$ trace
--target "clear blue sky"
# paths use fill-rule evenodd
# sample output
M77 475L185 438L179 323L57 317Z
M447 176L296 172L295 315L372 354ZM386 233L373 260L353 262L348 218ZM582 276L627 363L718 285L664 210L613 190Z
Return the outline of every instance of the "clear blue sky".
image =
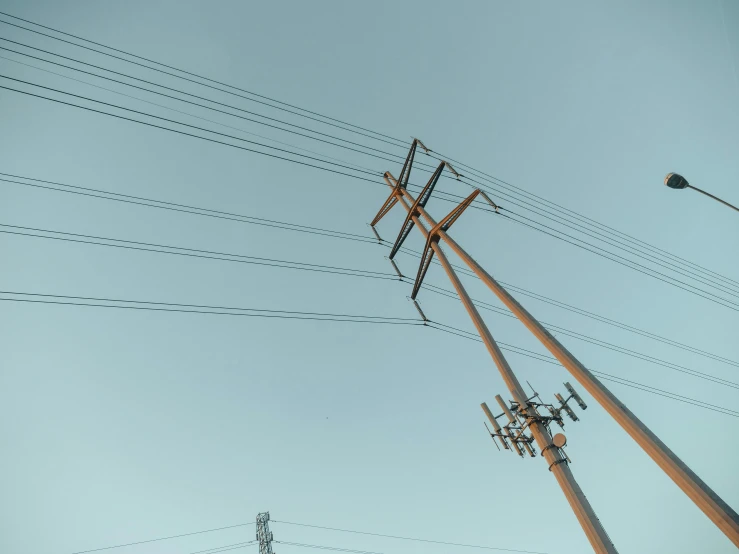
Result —
M243 522L268 509L279 520L549 553L587 553L591 549L544 462L497 451L485 433L479 404L505 389L483 345L420 327L367 326L5 303L0 308L0 552L23 554L61 554ZM678 170L695 184L735 203L739 201L739 5L735 0L703 2L440 2L34 1L1 0L4 11L397 137L419 136L429 147L734 279L739 279L739 219L736 213L691 191L674 192L661 185L665 173ZM381 187L0 90L0 171L88 187L364 234L388 191ZM289 310L415 317L408 285L1 235L1 290ZM735 312L523 227L471 210L452 232L496 278L726 357L739 360ZM390 272L381 247L168 212L0 183L0 223ZM588 409L567 431L573 471L620 552L733 553L730 543L587 394ZM614 384L611 389L728 503L739 509L738 420ZM737 407L737 391L560 335L585 365L722 406ZM737 369L529 299L519 298L535 315L549 322L735 382ZM273 524L275 539L395 554L456 554L467 550ZM0 59L0 73L170 117L172 112ZM253 539L252 528L241 529L122 549L121 554L177 554ZM401 164L392 164L181 106L182 110L397 175ZM509 362L547 398L563 390L566 370L511 354ZM132 73L130 66L0 24L1 36ZM472 330L460 303L423 292L419 297L429 318ZM514 319L485 314L496 339L545 352ZM395 238L402 214L394 212L377 227L384 238ZM496 303L478 281L467 280L473 296ZM449 287L441 270L433 266L427 282ZM432 198L428 209L440 218L450 206ZM418 261L401 255L402 271L413 275ZM469 190L446 180L440 189L464 195ZM277 544L278 554L299 554L303 548ZM160 82L184 88L183 82L150 73ZM422 239L414 233L407 245L420 249ZM175 113L180 120L216 127Z

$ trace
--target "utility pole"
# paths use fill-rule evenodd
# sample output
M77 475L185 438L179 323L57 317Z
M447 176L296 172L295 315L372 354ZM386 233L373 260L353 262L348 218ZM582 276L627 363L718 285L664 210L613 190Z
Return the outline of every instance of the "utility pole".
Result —
M406 190L416 145L415 139L398 180L388 173L384 174L387 184L393 189L390 196L373 223L377 222L393 206L399 202L405 207L412 222L417 225L427 239L426 251L431 250L436 253L450 278L451 267L439 247L439 240L449 246L482 281L593 397L606 411L735 545L739 548L739 515L710 488L578 360L453 239L446 232L450 225L439 225L424 209L430 193L427 186L417 200ZM459 295L466 307L471 306L475 312L468 310L480 334L494 359L493 350L500 350L488 344L486 328L471 302L468 296ZM422 259L419 275L421 280L431 260L429 255L425 252L428 262ZM430 233L421 228L421 217L433 229ZM406 223L399 237L400 243L411 230L405 231ZM460 213L453 217L454 211L446 219L456 220ZM480 190L475 192L489 200ZM416 289L420 286L417 278Z
M412 297L414 301L434 253L447 274L497 367L512 396L517 402L524 416L532 420L528 426L541 451L593 548L599 554L617 554L615 548L576 481L560 449L553 445L551 435L545 425L534 416L534 409L526 400L527 396L518 380L439 244L439 231L448 229L472 202L480 191L475 191L438 224L429 222L432 230L428 231L419 218L420 211L427 202L447 163L442 161L416 200L406 188L417 144L414 140L400 176L389 197L372 222L373 227L396 203L400 203L407 211L406 219L390 255L392 259L415 224L427 240Z
M259 513L256 518L257 531L256 538L259 543L259 554L273 554L272 546L273 536L269 529L268 523L270 518L268 511L263 513Z

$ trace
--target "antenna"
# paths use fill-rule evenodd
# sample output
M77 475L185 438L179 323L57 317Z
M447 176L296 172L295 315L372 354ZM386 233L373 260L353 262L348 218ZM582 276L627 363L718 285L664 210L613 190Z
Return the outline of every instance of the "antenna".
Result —
M484 401L481 406L493 427L496 433L491 433L488 428L488 431L493 439L497 446L496 438L499 440L505 449L509 450L510 448L502 431L502 429L493 415Z
M586 410L587 406L581 398L570 384L569 382L565 382L564 385L566 389L567 389L571 396L575 400L582 410Z
M560 409L565 411L565 412L572 421L578 421L579 419L571 408L567 404L563 397L559 393L555 393L555 396L562 405Z
M508 418L510 423L517 423L517 421L500 395L496 395L495 398L498 403L503 411L503 412Z

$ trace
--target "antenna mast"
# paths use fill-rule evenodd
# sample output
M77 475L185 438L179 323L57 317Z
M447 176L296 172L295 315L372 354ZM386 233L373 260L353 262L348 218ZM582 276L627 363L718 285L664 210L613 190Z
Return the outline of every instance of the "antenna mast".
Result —
M259 513L256 518L257 531L256 538L259 543L259 554L273 554L272 546L273 536L269 529L268 523L270 518L268 511L263 513Z

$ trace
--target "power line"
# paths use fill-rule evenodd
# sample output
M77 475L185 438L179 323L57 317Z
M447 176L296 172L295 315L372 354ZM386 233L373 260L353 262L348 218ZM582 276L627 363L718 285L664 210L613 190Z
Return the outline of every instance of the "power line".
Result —
M4 56L0 56L1 59L46 73L102 90L121 96L149 104L164 109L185 115L220 126L236 130L240 132L305 152L320 156L330 160L340 161L366 171L373 171L372 169L352 163L311 150L304 148L240 128L200 116L135 96L131 95L66 75ZM10 49L6 49L11 52L20 53ZM48 60L47 63L55 63ZM234 114L228 114L233 116L238 117ZM263 123L255 120L253 120L258 123ZM73 69L71 67L58 64ZM281 129L275 126L274 128Z
M739 281L728 278L720 274L667 251L657 247L621 231L597 221L533 193L529 192L522 188L507 182L499 178L473 168L463 163L442 155L448 160L477 173L484 179L492 183L515 189L518 193L547 204L561 211L567 212L579 220L592 227L599 227L609 231L620 235L629 241L643 245L646 248L660 254L686 263L708 274L711 274L724 281L739 284Z
M31 29L5 21L0 20L0 23L15 27L69 44L126 62L171 76L238 97L290 113L327 125L351 132L398 147L398 145L389 141L350 129L345 128L335 124L317 119L313 117L276 106L227 90L200 82L178 75L129 60L95 49L56 37Z
M736 310L738 309L729 307L726 303L732 304L739 307L739 304L684 282L648 267L623 257L597 246L559 230L535 221L531 219L511 211L508 209L511 214L527 220L534 224L545 228L565 236L582 244L576 244L557 235L554 235L537 227L518 221L517 222L538 231L588 251L637 271L643 274L647 275L691 293L714 302L725 307ZM207 129L154 115L109 103L104 102L86 97L66 92L21 80L3 76L5 78L59 93L64 94L109 106L154 118L191 128L238 140L283 152L317 161L362 173L373 175L374 172L365 170L339 163L332 162L306 155L252 141L231 135L214 131ZM722 292L730 294L739 298L739 294L731 290L726 290L726 286L712 281L708 282L701 277L692 272L685 273L679 269L671 269L670 266L675 268L674 264L667 265L646 257L639 253L632 252L631 250L625 250L630 254L647 260L659 266L675 271L679 274L697 280L702 284L718 288ZM191 136L196 136L189 133L183 133L174 129L166 128L132 119L128 118L121 118L140 123ZM594 235L575 228L569 225L558 222L557 223L576 230L598 240L604 240ZM84 109L91 109L79 105L63 102L60 103ZM94 110L90 110L95 112L116 117L121 117L111 113ZM623 246L618 246L623 243L616 244L606 241L606 243L617 248L624 250ZM554 219L538 211L535 211L536 214L551 220L555 221ZM525 209L532 210L508 198L510 202ZM203 137L198 136L195 138L200 138L214 142L225 144L220 141L216 141ZM478 184L490 190L492 188L482 183L475 181ZM60 101L37 95L31 95L50 100L60 102ZM7 87L3 87L17 92L21 92L25 94L31 94ZM662 279L652 274L663 275L668 280ZM447 193L441 193L447 196L457 196ZM312 167L317 167L312 164L302 164ZM247 150L263 154L262 152L246 149ZM287 159L280 156L273 156L285 160ZM515 221L517 220L511 216L506 216ZM349 176L341 171L337 173ZM492 189L499 193L501 192L496 189ZM681 286L674 283L679 283L685 286ZM714 298L708 298L709 295ZM643 270L638 269L640 266ZM288 160L294 162L296 160ZM447 197L443 199L449 200ZM614 259L613 256L619 259ZM526 204L532 205L526 202ZM587 246L581 246L583 244Z
M0 89L7 90L100 114L187 136L285 161L337 174L378 185L384 186L382 183L363 177L278 155L268 153L187 132L108 112L17 89L0 85ZM47 87L18 79L0 75L0 77L40 88L75 97L153 118L165 121L245 142L288 153L295 156L306 158L358 172L371 174L371 172L355 169L351 167L315 158L305 155L222 133L132 109ZM464 197L452 193L440 192L439 199L455 203ZM409 185L409 188L421 189L415 185ZM492 210L482 209L494 213Z
M70 554L85 554L104 550L115 549L130 546L166 540L195 535L213 532L240 527L242 527L255 524L252 522L247 523L242 523L234 525L212 529L187 533L171 536L163 537L141 541L133 542L111 546L104 547L74 552Z
M500 195L508 201L515 205L528 210L532 211L538 215L550 220L557 222L559 224L577 231L582 233L592 238L603 241L610 245L627 252L640 258L648 260L656 265L670 269L672 267L672 271L676 271L680 274L688 277L696 279L700 282L707 285L717 287L724 292L728 292L730 293L739 291L730 291L725 290L726 286L711 280L708 282L704 280L704 278L698 275L691 271L689 271L686 273L682 271L673 264L668 262L668 265L654 260L653 257L649 258L645 256L641 253L633 252L634 247L628 246L629 249L624 248L624 243L617 241L614 243L601 237L607 237L601 233L596 232L597 236L589 232L581 230L582 225L578 225L578 227L574 227L567 223L563 223L548 215L539 211L539 208L528 202L522 201L526 206L521 204L507 196L507 194L499 189L492 187L491 186L471 178L462 176L462 178L470 181L489 190L493 191ZM249 118L245 118L236 114L233 114L207 106L200 104L188 101L148 89L140 87L127 83L106 77L93 73L88 72L75 68L40 58L27 54L9 49L5 49L17 54L27 56L44 61L50 63L62 66L72 70L79 71L93 75L99 78L106 79L122 84L145 90L152 93L161 95L178 100L199 106L205 108L210 109L236 117L240 117L244 119L258 123L267 125L284 131L289 132L317 140L321 140L321 142L326 142L331 145L349 149L358 152L369 155L387 161L393 162L395 160L390 160L381 156L376 156L378 155L359 151L353 148L350 148L343 145L334 143L320 139L316 139L316 137L305 135L301 133L296 133L292 131L271 125L266 124L263 122L257 121ZM41 49L27 45L18 42L0 38L0 40L4 40L15 43L15 44L19 44L25 47L41 51L46 53L75 61L75 62L87 65L122 75L132 79L142 80L135 77L117 72L91 64L63 56ZM596 246L586 242L581 239L574 237L563 232L558 230L553 229L550 227L543 225L544 227L551 229L572 239L594 247L594 248L598 248ZM606 250L602 250L612 255L627 261L630 263L636 263L629 260L625 260L627 259ZM171 90L177 90L170 87L165 87L161 85L148 81L143 81L145 82ZM398 158L402 158L401 156L389 153L375 149L371 149L373 150L397 157ZM195 95L181 91L176 91L182 94L186 94L191 96ZM213 101L199 96L195 96L195 97L207 100L208 101L215 102ZM348 141L352 144L359 146L366 147L366 146L355 143ZM230 108L238 110L245 111L233 106L229 106ZM347 140L332 136L336 140ZM607 256L603 256L610 260L617 261ZM280 122L289 125L295 125L282 121ZM336 165L340 165L343 167L347 167L346 165L340 164L333 164ZM260 114L253 114L262 117L267 117ZM585 250L592 252L594 252L586 247ZM198 117L191 114L186 114L194 117ZM641 267L646 267L639 264L635 264ZM188 113L186 112L182 112L179 110L174 110L183 113ZM309 130L303 127L298 127L302 129ZM562 218L556 214L551 214L558 217ZM647 270L652 271L651 268L646 268ZM475 186L470 183L466 183L472 186ZM373 174L375 173L370 171L369 173ZM359 169L360 170L354 169L358 171L364 171ZM627 268L632 266L626 265ZM692 286L693 285L685 284L688 286ZM524 219L528 219L523 216L518 217L524 217ZM537 224L542 225L542 224L536 222ZM330 162L324 162L325 163L332 163ZM69 94L63 92L63 94ZM267 119L273 119L272 117ZM422 165L428 165L427 163ZM560 238L559 236L554 238ZM170 108L165 108L166 109L172 109ZM246 112L249 113L254 113L252 112ZM205 119L209 122L210 120ZM548 235L549 233L544 232ZM95 101L94 99L90 101ZM121 109L126 109L125 107ZM203 117L199 119L204 119ZM280 121L279 119L275 121ZM231 127L230 125L226 127ZM310 130L312 132L316 131ZM295 147L291 145L294 149ZM331 159L336 159L335 157ZM421 161L417 163L422 163ZM432 167L431 165L427 167ZM515 194L520 194L519 192ZM540 229L535 229L540 231ZM553 234L549 236L554 236ZM624 263L620 265L625 265ZM681 286L677 288L682 288ZM495 183L496 185L499 183ZM534 221L529 219L530 221ZM56 92L62 92L58 91ZM564 241L569 242L570 241Z
M542 321L540 322L549 330L558 332L594 345L670 369L724 386L739 390L739 383L731 381L658 358L614 344ZM473 303L478 307L511 318L516 319L514 315L509 311L479 300L472 298ZM453 291L425 283L422 288L445 297L457 300L458 298Z
M0 291L0 294L22 296L26 298L10 298L0 297L0 301L18 302L39 304L141 310L165 312L254 317L300 320L360 323L415 326L426 326L472 340L481 340L472 333L437 322L406 318L325 313L215 306L164 302L48 294L13 291ZM619 383L648 392L729 415L739 416L738 412L672 393L604 373L593 371L601 375L605 375L607 380L619 379ZM500 342L502 349L527 356L554 365L559 365L556 361L545 356L516 346ZM51 298L56 300L39 300L26 297ZM74 302L70 300L84 300L87 302Z
M332 142L316 137L236 114L196 102L191 101L137 85L49 60L23 52L0 46L0 49L85 74L133 88L234 117L335 146L394 163L404 159L401 155L374 148L339 137L238 107L154 82L56 53L16 41L0 37L0 40L8 42L79 64L98 69L133 80L151 85L183 95L205 101L217 105L288 126L369 150L397 158L399 160L392 160L375 154Z
M193 129L210 133L227 138L236 140L282 152L339 167L371 175L378 175L378 172L369 171L354 169L346 165L322 160L303 154L239 137L234 136L189 124L175 120L110 103L79 95L4 75L0 75L0 77L35 87L80 99L144 116ZM19 90L6 87L1 87L16 92L25 92ZM105 112L97 112L109 115L115 115ZM54 100L46 97L39 97L49 100ZM71 104L67 104L77 107L83 107Z
M739 362L712 353L662 336L597 314L548 297L503 281L498 281L509 289L523 295L559 308L647 338L696 354L739 368ZM464 266L451 264L456 270L474 278L478 278L476 274ZM399 251L414 258L420 258L421 254L417 251L403 246ZM434 259L432 263L439 265L438 261ZM385 240L383 244L387 245Z
M0 233L29 237L66 241L74 243L95 245L165 254L258 265L374 279L399 280L397 276L392 274L365 270L266 258L214 251L136 241L31 227L4 224L0 223L0 227L76 237L72 238L48 236L25 232L0 230ZM739 383L734 382L616 345L567 329L549 323L541 322L548 328L600 347L604 348L728 387L739 389ZM483 301L472 299L477 306L512 318L516 318L510 312ZM427 283L422 287L432 292L453 299L457 299L453 291ZM126 244L109 244L101 241L114 241ZM183 252L174 252L162 249L175 249ZM224 256L236 257L240 259L232 259ZM79 240L82 238L94 240Z
M378 183L368 179L308 163L279 156L201 136L110 113L19 90L8 87L0 86L1 88L43 99L134 122L157 128L248 151L314 168L339 174L370 182ZM656 276L650 273L646 273L630 265L625 264L596 251L571 242L555 235L550 235L594 253L659 280L733 310L739 312L739 304L713 294L678 280L669 281ZM192 128L239 140L299 156L311 159L316 159L309 156L258 143L241 138L183 123L108 103L95 100L20 80L0 75L2 77L52 91L61 93L125 110ZM626 260L631 264L641 267L670 279L670 277L632 261ZM349 167L331 162L322 162L350 169ZM695 290L691 290L675 283L680 283ZM550 233L536 229L546 234ZM625 258L609 253L620 258ZM447 196L455 196L448 193ZM727 305L731 304L737 307Z
M350 549L318 545L313 545L301 543L297 543L284 541L274 541L274 542L285 545L317 549L335 551L344 552L352 554L384 554L382 553L369 551Z
M250 541L217 547L188 553L189 554L216 554L222 552L230 551L246 547L257 542L259 542L255 540Z
M267 100L312 114L333 121L343 124L400 142L401 141L390 136L355 125L302 108L262 95L235 86L202 76L165 64L93 41L79 36L68 33L27 20L1 11L0 14L56 32L60 34L72 37L82 41L109 49L139 59L165 67L211 82L232 88Z
M372 536L401 540L460 547L499 551L511 552L523 554L546 554L548 553L513 549L498 547L460 543L400 536L362 531L352 530L323 526L314 525L276 520L271 520L275 523L312 528L348 533Z
M605 380L670 399L734 417L739 417L739 411L734 410L668 391L597 370L590 369L590 371ZM554 358L513 345L497 341L502 350L534 359L538 361L561 367L560 363ZM429 320L429 327L450 334L478 342L483 342L475 333Z
M735 311L739 311L739 303L737 303L699 288L642 265L609 252L608 253L624 261L612 258L598 251L576 243L559 236L538 228L519 220L510 217L505 214L501 214L506 218L533 229L592 253L604 258L608 259L633 270L690 293L708 300L717 304ZM580 241L589 246L594 246L588 243ZM572 238L575 238L561 232L560 233ZM534 222L538 225L547 226Z
M80 190L68 190L0 178L0 182L5 182L60 192L68 193L131 204L220 219L283 229L292 231L325 236L368 243L377 244L377 240L372 238L352 233L290 223L276 220L268 219L174 203L83 187L13 175L1 172L0 175L4 175L72 188ZM95 194L79 191L90 191L102 194ZM110 197L117 196L122 198Z
M559 221L547 213L542 213L538 207L525 201L521 204L511 199L499 190L483 183L463 176L461 180L467 179L471 181L468 185L474 188L481 187L494 192L507 200L508 204L520 207L565 227L605 243L639 258L649 261L658 266L668 269L686 277L694 279L701 283L717 288L722 291L736 296L739 291L736 285L726 284L717 281L711 277L705 277L692 271L677 266L673 263L654 259L654 254L645 256L643 251L634 252L635 248L619 241L611 242L615 239L597 231L595 233L582 230L581 224L576 227ZM589 244L581 239L568 235L562 231L547 226L539 222L535 223L576 240ZM506 211L533 222L532 220L514 212L507 206ZM619 257L618 255L603 249L610 254ZM630 263L636 263L629 260Z
M183 70L133 54L117 49L68 33L46 26L8 14L4 15L51 30L61 34L73 37L77 39L110 49L118 52L125 53L126 55L140 59L190 75L195 76L201 79L227 86L236 90L241 90L255 96L269 100L276 103L292 107L333 121L340 122L345 125L358 129L362 129L384 137L391 138L395 141L402 144L393 144L393 146L401 146L404 141L390 137L377 132L362 128L358 126L308 110L294 106L266 96L257 94L247 90L236 87ZM205 86L231 94L235 93L215 87L174 74L167 72L117 56L72 42L31 29L4 21L1 22L38 34L76 46L85 49L89 50L143 67L195 83L200 85ZM536 195L529 193L521 188L489 175L451 158L447 156L443 158L465 167L478 174L478 176L497 185L501 184L510 190L512 188L522 192L516 194L522 193L530 197L534 197L549 204L581 217L578 213L567 209ZM654 251L658 251L670 256L675 259L683 261L693 266L718 277L728 282L736 282L719 275L715 272L705 269L698 265L671 254L661 249L656 248L643 241L636 239L609 227L601 224L589 218L585 218L587 225L593 226L590 222L594 222L601 226L617 232L628 239L646 245ZM285 109L263 102L258 102L272 108L284 110ZM300 114L286 109L285 111L306 117L305 114ZM257 101L252 98L248 98L237 94L235 95L253 101ZM331 124L325 121L308 118L326 124ZM358 132L351 129L347 129L343 127L338 127L353 132ZM364 136L370 136L363 133L358 133ZM361 147L370 148L362 144ZM377 137L368 137L373 138L377 139Z
M300 319L304 320L378 324L424 326L423 320L407 318L311 312L216 306L136 300L35 293L12 291L0 291L1 294L29 297L54 298L59 300L38 300L27 298L0 298L1 301L80 306L91 307L143 310L183 313L191 313L284 319ZM73 302L69 300L84 300L88 302ZM165 306L160 308L151 306Z
M71 238L41 235L16 231L0 230L0 233L29 237L39 238L133 250L207 259L282 268L376 279L397 281L398 277L392 274L367 270L291 261L198 249L113 238L28 227L4 224L0 223L0 227L27 230L86 238L94 240L83 240ZM127 244L110 244L102 241L121 242ZM170 249L182 251L170 251L164 249Z
M731 365L739 367L739 363L729 359L660 336L575 307L519 287L512 284L503 282L504 285L515 291L535 299L578 314L657 341ZM113 198L95 194L89 195L98 198L128 202L127 198L144 201L142 202L130 202L139 205L167 209L172 209L186 213L216 217L220 216L190 210L198 210L242 218L252 218L247 216L158 200L83 187L10 174L0 172L0 175L4 175L109 195L121 196L125 199ZM260 221L245 221L230 217L225 218L241 222L263 224L267 222L268 226L327 236L377 244L376 240L345 232L305 226L280 221L261 218L253 218ZM458 298L451 291L429 284L427 288L433 292L449 295L454 298ZM510 313L478 300L478 304L510 316ZM411 249L404 247L400 250L407 255L419 257L419 253ZM476 277L474 273L465 268L455 265L454 267L468 275ZM33 184L1 179L0 180L30 186L39 186ZM46 187L41 187L62 192L72 192L78 194L88 194ZM155 202L162 205L152 205L145 202ZM188 210L181 210L170 206L186 208ZM335 237L330 233L337 233L341 235ZM564 331L575 332L560 328ZM383 239L382 243L387 244Z

